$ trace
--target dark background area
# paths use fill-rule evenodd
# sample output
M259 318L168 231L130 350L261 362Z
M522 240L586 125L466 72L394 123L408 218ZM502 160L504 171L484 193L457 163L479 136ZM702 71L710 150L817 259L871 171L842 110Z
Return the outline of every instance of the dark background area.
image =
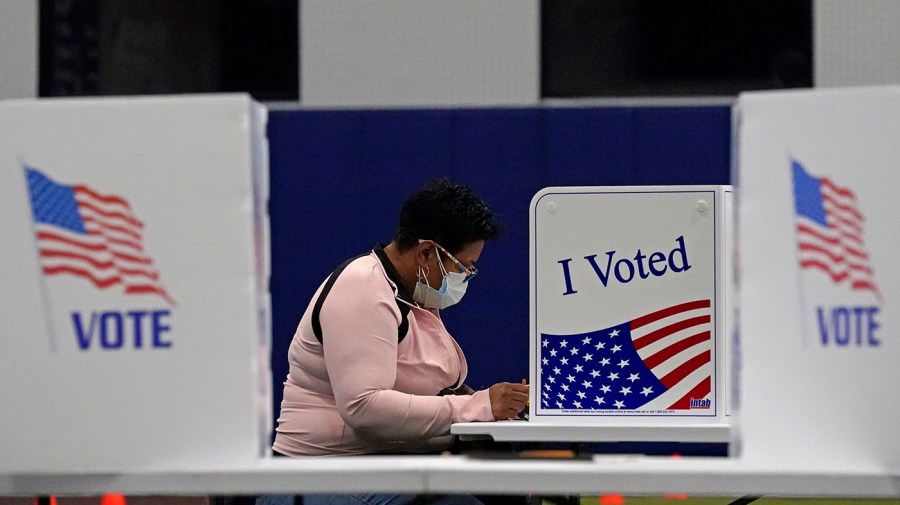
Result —
M43 97L55 96L159 94L222 92L247 92L260 101L298 100L298 0L156 0L134 1L108 0L40 0L39 95Z
M647 96L732 95L747 90L811 87L812 83L812 0L673 0L541 0L541 93L544 98ZM40 96L64 96L224 92L248 92L259 101L296 101L300 95L299 84L298 0L156 0L134 1L108 0L40 0Z
M542 97L559 97L711 95L734 95L746 90L812 87L812 0L746 0L730 1L700 0L571 0L563 1L541 0Z

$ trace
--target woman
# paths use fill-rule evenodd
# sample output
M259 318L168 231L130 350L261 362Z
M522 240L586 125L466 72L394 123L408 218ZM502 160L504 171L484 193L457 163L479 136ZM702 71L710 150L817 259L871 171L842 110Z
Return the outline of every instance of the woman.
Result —
M514 383L500 383L475 393L464 384L467 373L465 355L443 325L438 311L459 302L477 273L476 265L486 241L496 238L502 230L487 205L467 187L443 179L430 182L407 199L400 212L399 225L391 243L344 263L319 287L302 318L289 350L290 371L284 385L284 394L273 450L280 455L301 456L440 452L451 445L450 426L454 422L489 421L514 418L525 407L529 387ZM310 495L303 503L480 503L472 496L418 497L411 495Z

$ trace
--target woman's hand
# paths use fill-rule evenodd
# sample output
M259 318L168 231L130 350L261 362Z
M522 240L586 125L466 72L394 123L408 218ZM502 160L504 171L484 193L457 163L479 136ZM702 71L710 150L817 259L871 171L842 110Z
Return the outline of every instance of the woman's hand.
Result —
M515 419L519 413L524 409L529 398L529 386L524 384L508 383L504 382L495 384L489 388L489 395L492 412L495 420Z

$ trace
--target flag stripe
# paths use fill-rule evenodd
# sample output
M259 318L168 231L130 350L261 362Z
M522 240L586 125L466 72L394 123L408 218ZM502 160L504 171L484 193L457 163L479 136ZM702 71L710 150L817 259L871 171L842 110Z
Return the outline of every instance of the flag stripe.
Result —
M73 185L73 190L77 199L87 200L92 202L96 205L114 211L120 211L131 218L140 228L144 225L141 222L134 214L127 200L117 195L101 194L93 189L85 185Z
M122 274L132 276L138 276L148 278L154 280L159 280L159 273L155 271L148 271L135 269L119 268L119 270Z
M699 383L688 393L667 408L679 410L690 409L690 399L704 399L711 391L711 378L708 376Z
M840 238L828 235L820 231L820 229L809 225L802 221L797 223L797 230L800 235L809 235L814 239L819 240L833 246L839 246L841 242Z
M106 204L116 204L127 207L129 206L128 202L122 198L114 195L103 195L84 185L76 184L71 187L77 192L85 194L90 197Z
M44 273L48 275L55 275L64 273L78 276L91 281L98 289L104 289L121 282L121 278L117 276L106 278L96 278L90 271L71 265L61 265L57 266L43 266Z
M697 316L679 321L654 331L634 340L634 347L638 350L659 340L671 334L685 329L690 328L711 322L711 318L708 314L704 316Z
M859 259L864 260L868 260L869 258L868 254L863 251L847 245L844 249L849 256L853 256Z
M837 285L851 277L854 273L858 272L867 275L861 275L862 279L856 280L865 280L873 285L868 279L874 273L870 267L866 265L841 261L837 262L831 259L830 254L823 258L814 254L801 254L800 266L803 268L814 268L827 273ZM801 248L801 251L809 253L809 248Z
M40 254L41 258L64 258L87 262L95 268L98 269L106 269L115 267L114 262L110 260L106 261L100 261L92 257L80 254L57 250L41 249Z
M845 188L837 185L827 177L824 177L819 180L825 188L842 197L850 199L855 199L855 195L849 188Z
M139 285L130 285L126 287L126 292L133 294L154 294L159 295L168 300L170 299L167 293L163 290L153 285L145 284L141 284Z
M692 372L701 366L711 361L711 352L707 350L693 357L671 372L660 379L661 382L669 389L686 377Z
M853 247L862 247L863 243L861 235L847 232L846 230L835 227L823 227L812 221L808 221L804 218L799 218L797 224L797 232L808 236L807 238L821 241L835 247L842 247L846 245L846 240L854 243Z
M81 248L88 249L94 251L101 251L105 249L104 245L101 243L91 243L70 238L54 232L38 230L36 234L39 242L60 242Z
M635 319L631 323L631 329L634 330L658 320L680 313L701 308L709 308L712 301L708 300L700 300L684 303L660 310Z
M845 260L845 256L838 253L835 253L828 249L819 245L810 243L800 242L799 247L800 251L817 252L823 254L830 260L834 263L843 263Z
M111 237L107 237L108 242L116 246L127 248L132 251L136 253L143 252L139 244L132 241L124 240L117 238Z
M711 332L705 331L679 341L648 357L644 358L644 362L651 370L667 360L685 350L698 344L711 339Z
M126 291L130 293L147 293L160 294L163 292L151 285L144 285L131 285L126 288Z
M855 290L867 290L875 292L877 295L878 291L877 286L870 281L866 280L856 280L851 282L850 287Z
M801 265L824 268L836 275L840 275L839 281L852 277L866 279L873 273L870 267L854 262L846 262L840 269L830 267L834 264L812 256L808 256L807 258L801 261Z
M833 272L829 264L821 261L809 259L810 260L802 260L800 264L802 268L815 268L829 275L834 283L839 283L845 280L849 275L848 271Z
M148 259L139 257L129 254L122 253L112 250L111 249L111 254L116 258L124 261L146 265L152 264L152 261Z
M857 251L848 248L843 250L842 253L834 252L834 249L825 247L818 244L806 242L802 240L798 242L798 248L802 254L800 258L818 260L824 262L829 262L844 269L853 270L869 274L873 274L871 267L865 262L868 258L864 255L860 257Z
M864 221L863 216L853 205L852 201L848 203L839 200L829 193L823 193L823 200L826 205L826 215L829 211L835 216L839 216L842 221L847 224L854 227L858 227L860 222Z
M108 222L90 215L84 215L84 222L87 224L94 224L96 225L95 229L99 231L112 232L116 232L124 234L133 239L139 242L142 238L141 233L122 225Z
M128 225L137 228L141 228L143 225L132 217L120 211L106 211L96 206L93 202L80 199L76 199L80 209L89 211L97 215L99 220L105 220L108 222L114 222L121 221Z
M840 234L844 238L854 241L861 241L861 236L863 232L862 226L858 223L848 220L845 216L828 211L827 210L826 215L831 224Z

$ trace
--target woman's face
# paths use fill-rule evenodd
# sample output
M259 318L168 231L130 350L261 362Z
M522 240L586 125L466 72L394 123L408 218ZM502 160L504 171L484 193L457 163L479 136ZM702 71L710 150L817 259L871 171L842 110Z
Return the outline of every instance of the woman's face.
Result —
M435 252L434 258L429 260L427 280L430 286L438 290L442 283L443 275L439 266L437 265L438 257L443 264L444 268L447 272L461 272L460 267L445 253L436 247L432 250ZM451 253L456 260L467 268L474 268L484 247L484 240L478 240L464 246L459 252Z

